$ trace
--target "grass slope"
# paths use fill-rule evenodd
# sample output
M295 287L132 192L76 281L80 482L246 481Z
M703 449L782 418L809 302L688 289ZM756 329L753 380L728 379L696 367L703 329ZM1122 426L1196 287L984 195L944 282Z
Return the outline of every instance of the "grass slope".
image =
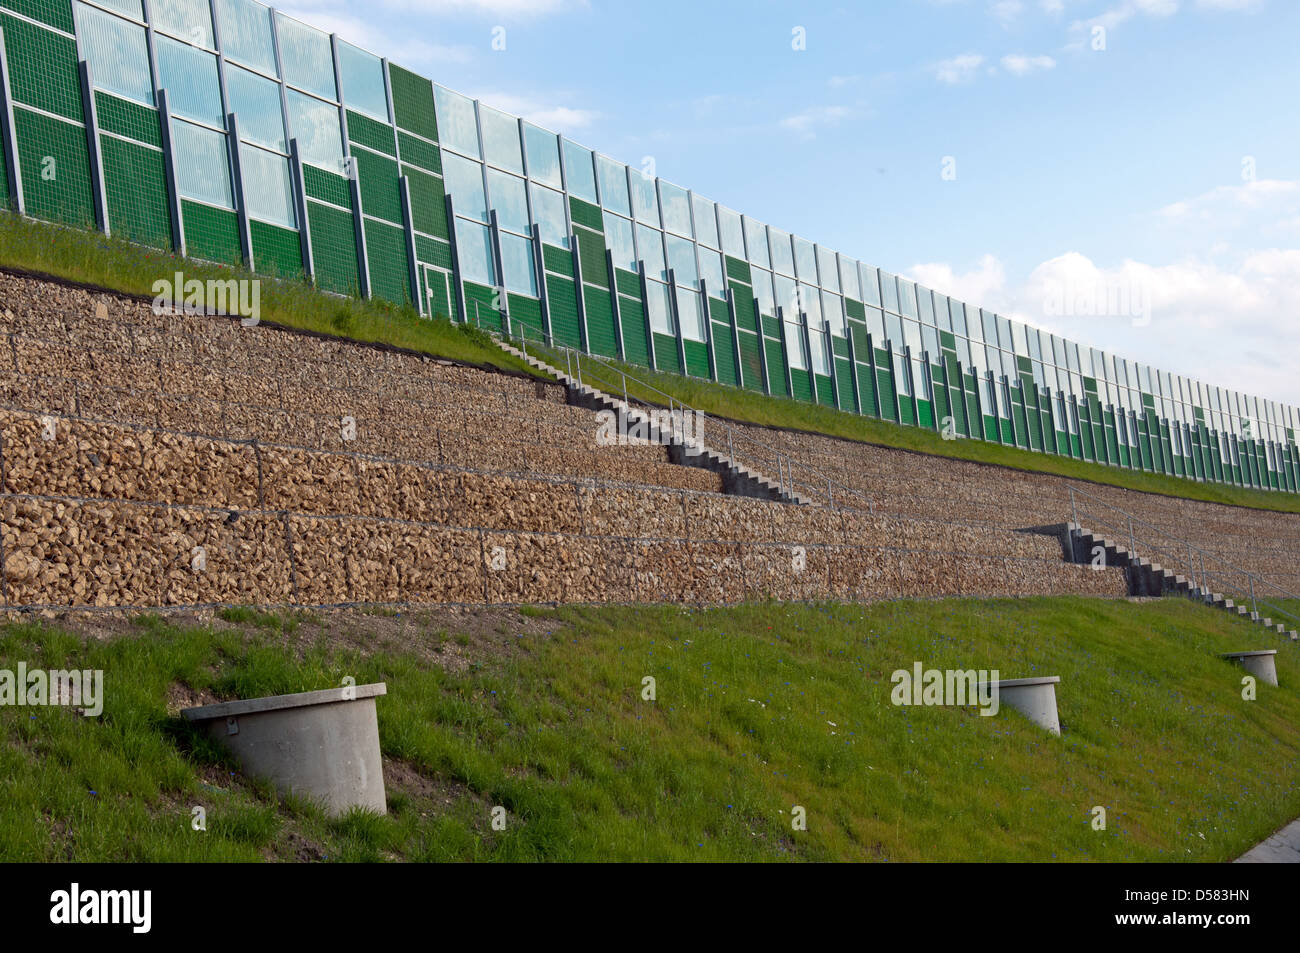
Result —
M674 607L581 607L524 611L490 635L434 632L434 643L492 649L461 669L367 641L371 618L359 617L356 642L316 637L312 617L226 613L245 629L183 628L145 617L124 638L86 639L44 624L13 624L0 631L0 667L103 668L108 704L98 720L60 709L0 708L0 860L227 860L320 858L332 860L1229 860L1300 813L1300 658L1289 644L1277 655L1281 688L1260 685L1255 702L1241 699L1241 670L1217 657L1220 652L1261 647L1269 639L1255 627L1181 600L1140 603L1060 599L753 606L699 610ZM182 686L225 699L337 686L344 675L387 682L389 694L378 702L381 740L387 762L390 814L327 820L313 807L242 778L221 752L168 710ZM990 719L971 709L894 707L889 673L917 661L934 668L999 668L1003 678L1055 673L1064 735L1051 737L1009 709ZM207 807L209 831L190 830L191 806ZM509 812L505 831L492 831L488 814L498 804ZM807 831L790 827L795 804L807 809ZM1091 829L1093 806L1108 810L1107 830ZM642 700L643 677L656 678L657 700ZM418 614L398 645L417 645Z

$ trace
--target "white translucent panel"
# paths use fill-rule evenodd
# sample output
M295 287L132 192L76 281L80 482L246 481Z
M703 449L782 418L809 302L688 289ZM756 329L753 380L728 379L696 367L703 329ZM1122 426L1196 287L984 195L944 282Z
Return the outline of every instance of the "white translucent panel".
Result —
M337 100L338 96L333 69L333 56L329 35L278 13L276 21L281 63L285 82L328 99Z
M142 5L141 0L99 0L100 5L120 12L139 20L143 19Z
M177 119L172 121L172 137L175 154L185 159L177 164L177 181L179 193L184 197L227 208L233 208L229 160L224 134Z
M822 291L821 297L822 301L822 314L832 333L842 337L846 335L845 324L845 317L843 301L840 296L828 291Z
M696 292L680 286L677 290L677 296L678 314L683 338L698 342L706 341L701 296Z
M89 63L94 84L98 88L141 103L154 105L154 96L145 29L79 2L77 6L77 19L85 57Z
M875 267L864 265L860 268L861 278L861 291L863 303L868 306L881 307L880 286L879 273Z
M529 224L526 192L524 179L495 169L488 169L488 185L491 208L497 212L499 227L523 234L528 234Z
M694 244L689 240L669 234L665 236L668 267L673 270L676 283L684 287L696 287L698 278L697 269L694 254Z
M670 293L667 286L656 281L651 280L646 283L647 291L647 309L650 327L655 332L668 335L675 335L670 300Z
M562 143L565 180L566 189L570 195L591 203L598 202L592 153L583 147L566 139Z
M660 179L659 184L660 196L663 214L663 224L666 230L688 237L694 237L691 225L691 210L688 193L684 189Z
M1029 354L1030 350L1025 326L1019 322L1011 322L1012 333L1015 353L1023 355ZM1095 376L1104 378L1104 370L1102 366L1103 355L1101 351L1095 351L1093 358Z
M892 356L894 382L897 393L900 397L911 396L912 392L909 370L906 360L900 351L895 351Z
M825 332L821 326L810 319L808 323L810 356L813 370L817 373L828 375L830 370Z
M597 155L595 159L598 177L601 203L604 208L626 216L631 215L627 179L627 167L603 155Z
M887 311L899 312L899 305L895 275L880 269L879 274L882 307Z
M452 197L454 212L486 223L488 218L488 208L483 181L483 168L480 163L452 154L444 154L443 165L444 182L446 193Z
M629 168L628 180L634 216L640 222L658 226L660 221L654 178L645 175L638 170Z
M771 317L775 315L775 296L773 288L771 272L755 270L752 272L754 296L758 304L760 314Z
M538 225L541 238L544 243L566 248L570 247L568 226L565 211L565 200L562 193L534 184L531 191L534 219Z
M151 21L156 30L162 30L195 45L210 49L215 48L209 0L151 0L150 7Z
M486 285L496 285L496 277L489 230L486 226L456 218L455 225L458 263L464 280Z
M802 324L791 320L787 318L782 324L785 337L787 356L790 367L794 369L806 370L808 366L805 349Z
M663 249L663 237L661 233L646 226L638 224L636 230L637 251L640 259L645 263L647 276L664 281L668 278Z
M502 269L505 287L508 291L536 297L538 293L538 288L532 244L529 240L518 236L503 233L500 237L501 245Z
M866 307L866 320L868 332L871 336L871 341L873 348L883 345L886 336L883 313L880 309L872 307Z
M437 124L441 145L480 159L477 121L473 100L439 86L435 86L435 103Z
M802 312L806 314L809 327L821 329L823 318L820 295L817 289L811 285L799 284L799 305Z
M713 248L719 248L719 238L717 226L716 209L714 202L693 194L692 199L696 236L698 241Z
M226 57L246 64L272 75L277 75L275 53L269 8L249 0L215 0L222 51Z
M790 276L794 275L794 261L790 235L778 229L769 227L769 233L773 270L778 273Z
M932 398L926 373L924 368L919 360L913 359L911 363L912 381L917 396L926 400L931 400Z
M739 214L723 206L718 206L718 213L720 236L722 244L722 250L725 254L741 260L746 260L742 220Z
M302 161L339 174L344 174L343 149L338 107L293 90L288 90L287 95L291 138L297 139Z
M274 224L292 228L297 226L288 158L246 144L240 144L240 165L245 199L250 217Z
M216 56L164 36L156 36L155 49L158 65L160 86L166 89L168 104L173 115L196 120L224 128L225 124L223 112Z
M720 253L704 247L699 247L698 251L700 278L710 296L722 299L726 298L726 287L723 268L723 262Z
M901 313L906 316L918 319L917 296L916 287L913 282L899 277L898 284Z
M858 268L858 263L850 259L840 257L839 269L842 280L842 292L846 298L861 302L861 295Z
M777 274L774 279L774 308L782 310L784 318L788 320L797 317L801 309L796 283L793 280ZM772 316L776 316L775 311Z
M490 164L518 174L523 174L523 156L517 119L494 109L481 105L479 116L482 129L483 145L486 160Z
M885 325L886 339L895 350L901 349L905 345L902 319L893 312L885 311Z
M934 306L933 305L936 326L943 330L953 331L953 324L950 311L949 299L945 296L933 292Z
M339 69L344 103L348 108L384 122L389 122L387 96L381 58L340 40L338 47Z
M747 217L744 220L744 233L750 262L765 268L771 267L766 226L761 223Z
M815 249L812 243L804 239L796 237L794 241L794 249L796 276L800 281L814 284L818 284L817 267Z
M607 247L611 250L614 267L633 272L637 270L632 222L607 211L604 215L604 229Z
M918 316L922 323L929 325L934 323L933 297L930 290L918 285L916 289L916 294L918 309Z
M820 283L822 287L836 292L840 291L837 260L836 253L822 246L817 246L817 253L818 267L820 278Z
M237 117L241 139L281 151L288 151L284 136L284 127L279 85L273 81L230 64L226 68L226 83L230 107Z
M938 360L940 353L939 341L937 331L930 325L922 324L921 328L922 346L923 350L930 360Z
M558 189L563 187L558 137L553 133L548 132L525 122L524 127L524 135L529 177Z

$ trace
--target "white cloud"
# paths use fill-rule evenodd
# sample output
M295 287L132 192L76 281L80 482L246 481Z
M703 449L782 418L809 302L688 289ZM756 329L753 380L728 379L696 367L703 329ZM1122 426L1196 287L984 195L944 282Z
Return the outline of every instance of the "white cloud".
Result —
M1011 24L1023 11L1023 3L1019 0L995 0L990 5L989 10L990 14L1005 25Z
M549 130L569 134L585 129L601 117L601 113L595 110L575 107L551 105L551 101L539 100L529 96L502 91L487 91L478 93L469 93L485 104L517 116Z
M785 130L799 134L807 138L813 137L815 128L822 126L833 126L852 115L853 111L846 106L820 106L806 109L798 113L779 120L779 126Z
M1046 55L1031 56L1023 54L1009 54L1002 57L1000 62L1003 68L1014 75L1021 76L1038 71L1052 70L1056 65L1056 61L1051 57Z
M980 67L985 61L985 57L975 53L965 53L939 62L935 67L935 76L938 81L952 85L967 83L973 80Z

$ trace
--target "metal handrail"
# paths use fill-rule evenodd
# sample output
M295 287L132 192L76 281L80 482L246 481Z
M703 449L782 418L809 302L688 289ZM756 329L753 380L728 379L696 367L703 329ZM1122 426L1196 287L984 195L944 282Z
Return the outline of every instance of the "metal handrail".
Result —
M501 336L520 343L523 353L527 354L528 330L534 331L547 348L565 354L566 374L582 386L584 369L589 378L605 384L611 392L622 391L623 407L630 409L629 382L662 399L675 421L677 414L693 414L726 432L728 455L733 461L743 462L742 452L760 450L751 461L770 473L774 463L780 492L795 496L797 487L800 494L825 500L831 508L844 505L845 501L859 500L869 512L875 511L872 498L779 449L769 445L722 419L699 411L675 397L611 364L603 358L557 342L550 332L513 316L509 320L511 328L502 332ZM518 325L525 333L515 334L513 325ZM602 379L601 370L612 376ZM638 398L640 403L651 404L646 400ZM743 445L738 453L736 443ZM801 471L796 479L796 467ZM804 478L810 475L814 483ZM478 320L476 300L475 316Z
M1139 540L1148 551L1170 560L1175 567L1186 557L1189 579L1195 588L1200 588L1208 602L1214 588L1221 588L1225 593L1248 598L1254 614L1259 615L1259 606L1263 605L1300 624L1300 616L1276 604L1260 598L1259 589L1263 587L1280 593L1282 597L1300 602L1299 596L1254 573L1239 567L1228 565L1218 556L1081 488L1070 485L1071 522L1076 529L1081 528L1078 497L1084 497L1116 512L1126 519L1130 554L1136 556ZM1148 527L1179 546L1178 553L1162 548L1150 540L1136 536L1135 525ZM1102 528L1122 533L1124 528L1108 522L1098 514L1085 511L1090 520ZM1225 585L1213 586L1211 580L1220 580ZM1244 585L1235 581L1233 577L1244 577ZM1207 556L1211 561L1210 568L1206 568Z

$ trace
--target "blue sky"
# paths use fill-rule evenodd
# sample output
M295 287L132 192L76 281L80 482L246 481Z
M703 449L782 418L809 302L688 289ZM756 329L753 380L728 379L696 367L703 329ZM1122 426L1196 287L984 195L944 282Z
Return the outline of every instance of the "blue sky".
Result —
M1300 344L1300 143L1296 104L1300 83L1300 4L1290 0L896 0L870 3L706 2L607 3L594 0L297 0L282 9L435 79L637 166L651 156L657 174L761 220L978 304L1157 366L1300 405L1300 377L1292 369ZM1133 289L1150 302L1150 321L1123 314L1063 318L1047 303L1083 288Z

